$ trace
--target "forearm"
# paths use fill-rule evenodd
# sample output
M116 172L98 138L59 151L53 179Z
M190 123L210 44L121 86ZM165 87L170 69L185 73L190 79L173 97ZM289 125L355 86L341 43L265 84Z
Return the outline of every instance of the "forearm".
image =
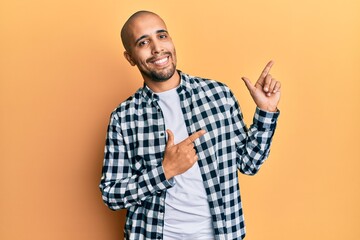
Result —
M272 113L263 111L257 108L254 119L253 123L250 128L242 133L240 144L238 146L237 151L238 167L241 172L245 174L252 175L258 172L261 166L268 156L270 151L270 147L276 126L276 122L279 114L279 112Z
M152 196L158 192L166 189L171 187L171 183L166 180L164 172L162 166L160 165L148 171L147 170L138 175L124 174L120 172L114 173L104 172L101 180L100 187L102 194L103 200L108 207L113 210L119 210L117 209L127 208L134 205L139 204L147 198Z

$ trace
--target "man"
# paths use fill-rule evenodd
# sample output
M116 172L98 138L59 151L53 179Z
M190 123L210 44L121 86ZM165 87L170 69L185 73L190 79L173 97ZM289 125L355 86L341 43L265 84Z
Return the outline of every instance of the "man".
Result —
M124 234L126 239L193 239L242 239L246 236L238 180L238 169L245 174L253 175L257 172L269 153L271 140L274 132L278 115L277 105L280 98L280 83L269 74L273 61L268 63L256 84L252 85L249 79L242 78L257 106L253 124L247 129L243 121L242 113L236 100L231 91L224 84L214 81L190 76L176 69L176 52L165 23L159 16L151 12L141 11L132 15L123 26L121 36L125 50L124 55L132 66L137 66L144 80L144 86L115 109L111 116L107 134L103 172L100 185L104 202L113 210L127 208L127 215Z

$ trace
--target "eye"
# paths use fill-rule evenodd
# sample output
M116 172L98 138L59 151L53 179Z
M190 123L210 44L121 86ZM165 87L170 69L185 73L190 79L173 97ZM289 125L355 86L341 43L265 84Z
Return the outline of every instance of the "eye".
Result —
M145 41L141 41L137 44L141 47L146 45L150 42L147 40L143 40Z
M160 40L161 39L163 39L167 38L167 35L166 34L163 34L159 35Z

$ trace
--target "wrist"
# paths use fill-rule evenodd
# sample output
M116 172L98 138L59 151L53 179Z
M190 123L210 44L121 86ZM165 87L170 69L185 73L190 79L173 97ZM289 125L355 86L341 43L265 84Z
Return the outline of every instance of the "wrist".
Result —
M269 108L265 111L270 112L277 112L278 110L277 106L276 108Z
M278 112L278 108L276 107L272 107L266 106L268 107L258 106L259 109L266 112Z
M162 165L164 173L165 176L167 180L172 179L170 178L174 177L174 175L171 170L170 171L167 165L165 161L165 164L163 160L163 165Z

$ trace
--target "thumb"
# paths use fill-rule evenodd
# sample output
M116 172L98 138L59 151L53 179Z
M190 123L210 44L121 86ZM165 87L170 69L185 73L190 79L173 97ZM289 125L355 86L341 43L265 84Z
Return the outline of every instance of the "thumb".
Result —
M242 79L244 82L249 91L251 91L254 87L250 80L248 78L244 77L242 77Z
M171 147L174 145L174 135L170 129L167 129L166 131L168 135L168 140L166 146L166 148Z

